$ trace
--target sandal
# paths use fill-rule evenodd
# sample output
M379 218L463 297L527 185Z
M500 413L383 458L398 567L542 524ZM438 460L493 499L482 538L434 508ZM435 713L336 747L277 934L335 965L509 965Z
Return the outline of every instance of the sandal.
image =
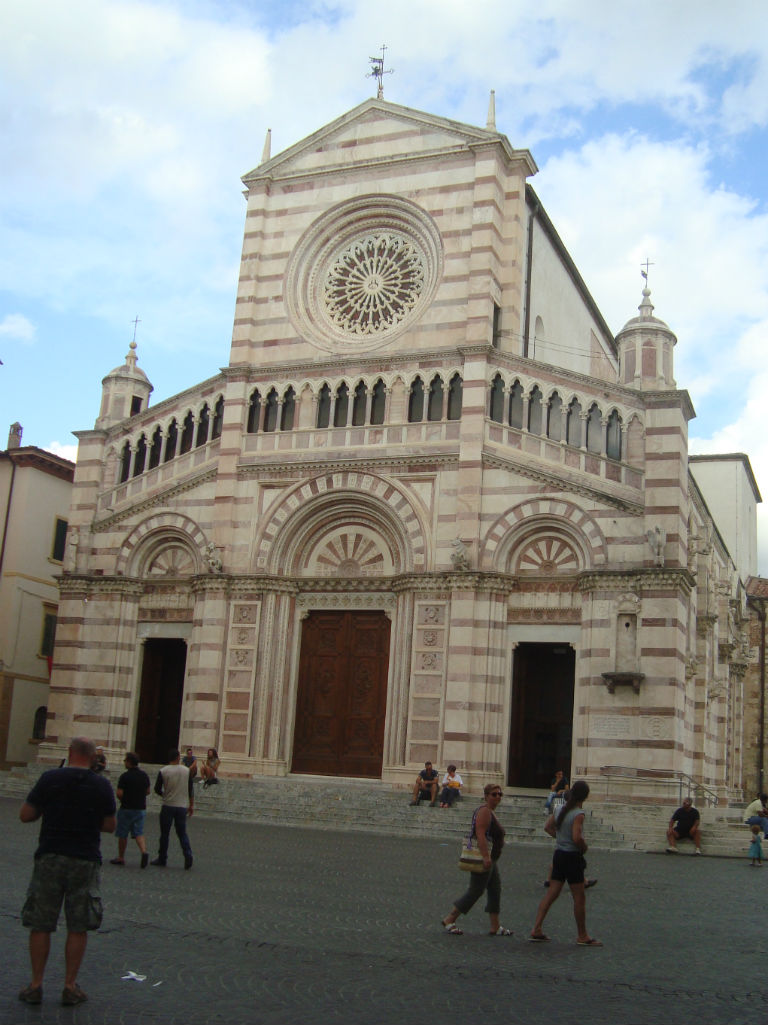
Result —
M587 940L577 940L577 945L591 947L603 947L603 943L597 939L591 938Z
M549 942L550 938L545 934L541 933L541 934L530 935L527 940L532 943L538 943Z
M454 935L463 935L463 930L454 923L449 923L444 920L443 919L441 923L444 930L447 934Z
M488 935L495 936L513 936L513 931L507 928L501 926L495 931L491 931Z

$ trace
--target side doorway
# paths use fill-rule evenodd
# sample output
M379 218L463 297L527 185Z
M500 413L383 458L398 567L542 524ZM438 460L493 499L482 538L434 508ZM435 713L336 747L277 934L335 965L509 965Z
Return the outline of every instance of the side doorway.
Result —
M558 643L523 643L515 648L513 661L512 704L508 773L508 785L529 788L548 788L556 769L562 768L569 777L572 751L575 651L571 645Z
M187 649L186 641L179 638L152 638L144 641L139 706L136 731L135 750L141 762L166 764L169 749L178 747Z

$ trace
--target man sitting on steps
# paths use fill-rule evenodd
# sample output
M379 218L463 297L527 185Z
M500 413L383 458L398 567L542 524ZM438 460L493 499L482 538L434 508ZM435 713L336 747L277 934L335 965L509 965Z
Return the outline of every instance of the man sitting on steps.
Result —
M665 850L669 853L678 853L676 843L678 839L688 838L692 840L695 846L695 855L701 855L701 844L700 815L698 811L693 805L691 797L686 797L681 807L674 812L670 820L667 835L668 846Z
M437 771L433 767L431 761L426 761L424 769L420 771L414 785L411 806L417 806L421 800L429 797L431 806L436 806L437 802L438 783L439 775Z

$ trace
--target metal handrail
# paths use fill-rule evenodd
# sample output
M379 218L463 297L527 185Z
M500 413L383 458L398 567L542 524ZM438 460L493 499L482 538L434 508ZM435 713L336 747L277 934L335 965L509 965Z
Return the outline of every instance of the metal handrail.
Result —
M632 766L601 766L600 775L608 778L653 780L662 783L678 784L679 801L682 802L684 796L694 797L700 802L703 795L707 806L715 807L720 802L717 793L713 788L698 781L685 772L679 771L663 774L663 770L639 769Z

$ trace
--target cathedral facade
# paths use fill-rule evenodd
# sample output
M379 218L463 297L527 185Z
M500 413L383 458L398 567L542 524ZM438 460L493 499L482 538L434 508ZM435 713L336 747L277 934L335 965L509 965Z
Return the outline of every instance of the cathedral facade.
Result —
M133 351L103 382L101 411L93 430L81 430L43 758L57 757L73 733L89 733L114 754L133 748L145 762L163 761L170 746L217 747L225 770L242 776L304 774L410 782L424 761L455 763L472 787L493 779L520 789L546 786L555 767L592 782L596 795L675 796L686 779L721 799L739 799L743 785L744 677L750 659L743 582L755 569L754 526L729 546L705 499L717 466L700 487L688 459L689 396L673 378L675 335L655 314L647 286L637 314L614 338L530 184L536 163L492 127L478 128L372 99L245 175L247 209L230 363L198 386L150 406L152 388ZM742 486L747 524L760 497L745 456L727 464Z

